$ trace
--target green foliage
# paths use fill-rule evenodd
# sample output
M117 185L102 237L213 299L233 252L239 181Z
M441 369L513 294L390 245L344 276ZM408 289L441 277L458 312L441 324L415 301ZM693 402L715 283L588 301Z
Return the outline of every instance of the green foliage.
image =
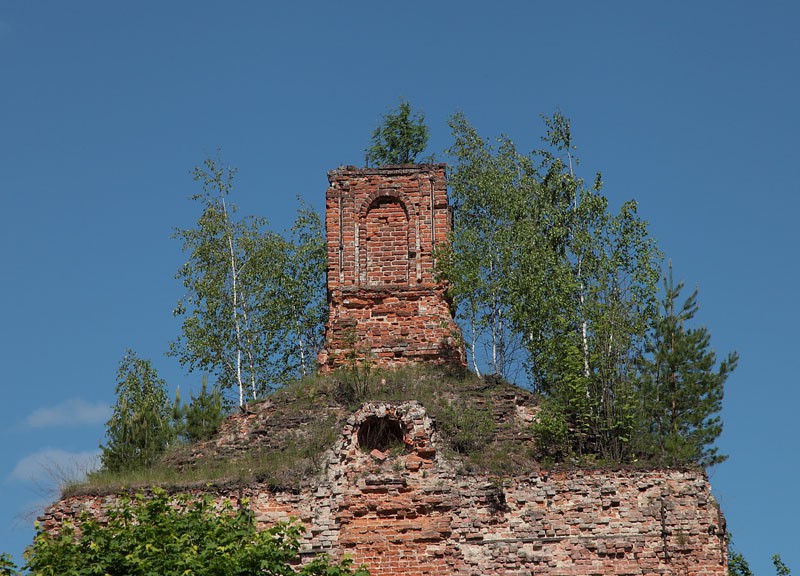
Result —
M188 259L177 273L187 292L175 308L175 315L183 318L181 335L171 346L169 353L191 370L201 370L214 375L222 389L238 390L238 402L241 407L246 398L256 399L277 385L283 384L299 372L304 374L313 369L326 315L324 277L326 255L321 221L313 211L301 206L295 223L287 237L267 230L264 218L233 219L237 209L226 201L232 190L235 171L209 159L194 171L195 180L202 184L202 192L192 197L201 204L202 212L195 228L176 230L175 237L181 240Z
M225 576L261 574L292 575L367 576L366 568L354 568L350 559L335 565L323 557L304 567L296 567L302 529L299 525L280 524L263 531L257 531L254 514L246 506L235 508L228 502L218 505L209 497L198 498L188 495L171 496L160 490L154 490L151 495L122 500L120 504L108 512L108 522L101 523L85 515L79 521L80 537L76 527L64 525L59 536L53 536L40 528L32 544L26 552L27 568L32 575L43 576L68 574L72 576L94 575L121 576L155 575L164 576Z
M12 559L10 555L6 553L2 553L0 556L0 576L17 576L19 573L18 568Z
M139 468L151 465L175 439L170 403L167 397L165 381L159 377L149 360L139 358L133 351L128 350L122 360L118 371L116 392L117 398L111 418L106 424L107 443L102 446L101 462L104 469L112 472Z
M438 272L448 279L450 296L456 306L457 316L464 325L465 342L475 370L479 375L477 356L478 349L484 346L489 349L488 362L493 373L506 379L513 345L510 341L510 296L513 286L513 270L518 262L520 243L529 230L524 221L528 203L534 195L531 166L529 160L518 154L512 142L504 137L499 139L496 149L482 138L461 113L449 119L455 142L448 152L454 160L450 179L454 226L449 245L443 248L437 256Z
M454 160L451 179L454 227L449 246L438 251L438 272L447 279L474 372L485 362L494 373L506 376L521 362L534 388L546 396L545 408L533 429L541 455L546 458L599 457L610 462L645 457L667 464L694 462L706 466L722 461L713 445L721 430L720 412L724 381L736 364L736 354L729 355L717 368L706 329L684 329L683 325L697 310L694 295L679 313L673 309L680 287L666 286L665 314L660 316L656 297L661 255L633 201L622 204L617 214L610 211L599 173L590 187L575 175L576 160L570 122L558 112L546 120L545 147L529 155L521 154L505 135L493 142L482 138L461 113L450 118L455 143L448 152ZM481 349L488 351L482 363L477 360Z
M773 565L775 566L777 576L790 576L791 572L789 568L782 562L780 555L776 554L772 556Z
M569 427L563 411L554 405L552 401L544 401L536 421L532 424L531 430L537 451L537 456L546 462L563 461L572 451Z
M728 536L728 576L753 576L753 573L745 557L734 549L730 535ZM772 561L776 571L777 576L791 576L791 571L783 562L779 554L772 555Z
M574 434L575 449L579 454L592 453L609 460L623 460L629 457L636 416L634 379L646 332L654 313L659 253L632 201L624 203L616 215L609 212L607 199L601 194L602 182L598 173L590 189L574 173L573 145L569 121L557 112L547 123L546 148L537 153L541 160L538 170L541 180L541 193L547 200L540 204L547 233L539 243L553 248L545 257L546 268L532 261L520 280L514 316L518 327L528 335L529 369L539 389L552 395L561 406ZM545 322L533 316L538 310L548 310L552 298L556 314L545 312ZM543 282L548 288L543 292L539 289Z
M366 163L379 166L415 163L417 157L426 147L429 135L427 127L424 122L424 117L420 112L412 116L410 104L402 98L396 112L385 115L381 125L374 130L372 137L372 145L366 151Z
M753 576L753 573L750 568L748 563L742 554L729 549L728 556L728 576Z
M174 404L175 419L179 424L179 435L186 441L191 443L209 439L217 430L225 417L222 394L218 387L214 386L210 392L207 388L207 378L204 374L202 381L202 388L198 396L192 395L188 405L181 404L179 396Z
M342 395L343 372L338 371L332 374L316 375L297 380L271 394L269 400L274 410L269 419L271 426L264 429L266 441L256 443L246 452L235 454L218 453L211 447L204 457L198 458L196 448L180 444L169 451L152 468L116 473L101 471L92 474L85 484L70 487L68 494L104 494L132 487L156 485L182 487L211 484L227 486L258 481L274 487L293 490L301 488L319 472L324 462L324 451L333 446L342 424L352 414L353 402ZM495 421L494 416L499 407L495 400L497 393L507 399L509 394L527 396L526 403L534 400L525 392L496 379L481 379L468 372L435 365L409 365L390 370L371 367L369 381L363 397L359 401L403 402L413 399L423 404L441 433L443 444L465 468L502 476L527 474L542 461L529 442L519 441L530 434L530 428L518 418Z
M368 343L360 343L355 328L350 328L344 333L343 344L345 349L344 356L344 365L337 370L337 397L346 404L351 405L357 404L367 398L370 392L373 377L374 363Z
M559 113L547 119L546 148L530 156L521 154L507 137L498 138L495 145L483 139L460 113L451 119L455 143L449 151L455 162L451 179L455 226L449 247L443 250L438 261L440 273L447 278L473 364L477 371L476 351L483 347L490 351L487 362L495 373L507 375L514 361L514 350L525 349L522 361L536 389L551 396L573 435L576 452L594 453L610 460L627 458L636 419L634 377L649 323L656 309L655 300L659 253L632 201L624 204L616 215L609 211L599 174L590 189L574 175L571 130L568 120Z
M648 357L642 362L640 390L643 414L641 421L647 425L641 434L644 452L654 455L658 461L668 464L690 461L709 466L723 461L726 457L719 454L713 444L722 431L721 412L725 381L736 366L738 357L734 352L718 363L714 351L710 349L710 334L705 327L688 327L698 310L696 289L680 307L675 306L684 284L674 285L671 265L668 278L663 279L665 293L662 312L655 323L647 344Z
M328 313L326 272L327 268L327 250L323 223L318 214L301 202L296 218L285 243L278 306L284 313L281 324L282 337L285 341L279 358L286 366L290 375L304 377L314 373L316 368L316 357L324 342L324 328Z

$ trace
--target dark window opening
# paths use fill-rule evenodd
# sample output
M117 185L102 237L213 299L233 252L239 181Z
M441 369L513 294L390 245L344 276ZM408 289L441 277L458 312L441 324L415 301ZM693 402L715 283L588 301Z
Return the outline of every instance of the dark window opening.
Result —
M405 433L402 423L398 420L385 417L381 417L369 416L360 426L357 434L358 444L362 450L370 450L377 449L383 451L387 451L391 449L400 447L404 445L403 440Z

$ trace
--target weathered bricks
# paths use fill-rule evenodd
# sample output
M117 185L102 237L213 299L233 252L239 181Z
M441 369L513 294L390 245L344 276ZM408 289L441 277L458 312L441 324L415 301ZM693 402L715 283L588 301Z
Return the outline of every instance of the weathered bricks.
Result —
M328 248L328 266L329 320L326 330L326 345L319 357L320 370L326 371L356 359L366 358L378 365L393 366L409 362L465 363L459 331L453 320L452 311L445 297L445 285L435 277L434 248L446 244L450 227L445 164L392 166L376 168L341 167L328 173L330 185L326 195L326 225Z
M367 563L373 576L485 574L600 575L656 575L723 576L727 574L725 524L703 472L696 470L605 470L539 471L500 480L479 474L464 475L458 462L451 461L438 450L439 438L436 427L419 403L367 403L346 420L332 449L325 455L322 473L308 487L293 491L279 491L261 483L242 487L194 489L195 492L212 491L216 498L239 502L245 497L262 527L294 517L306 526L301 547L306 560L323 551L337 558L347 553L358 563ZM99 517L115 496L83 496L63 499L48 509L41 520L45 528L53 530L85 509ZM361 427L380 418L390 419L402 430L404 450L380 451L386 456L376 460L370 447L358 444Z

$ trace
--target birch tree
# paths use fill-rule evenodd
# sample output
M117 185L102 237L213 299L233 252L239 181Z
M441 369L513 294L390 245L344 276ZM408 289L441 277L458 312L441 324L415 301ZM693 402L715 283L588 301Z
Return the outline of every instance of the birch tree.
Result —
M307 209L300 209L295 235L288 238L268 230L266 219L253 217L235 219L236 208L229 202L235 171L211 158L195 169L194 177L202 186L202 192L191 198L201 204L202 212L195 228L176 230L175 237L181 240L188 259L176 274L187 290L175 309L175 315L182 318L182 334L171 344L170 353L191 370L200 370L215 375L221 388L236 390L238 405L261 396L300 371L308 371L313 365L324 318L320 300L324 301L324 292L320 288L324 272L324 257L320 258L322 238L320 219Z
M324 328L328 313L326 273L327 261L327 251L322 222L318 214L301 203L294 223L287 235L288 239L284 253L285 261L283 268L283 308L286 314L284 325L287 339L284 343L284 361L290 371L305 376L311 374L316 368L316 357L324 342Z
M530 264L539 272L532 274L527 269L515 284L519 290L514 297L517 326L527 334L530 370L540 389L548 393L572 429L575 448L580 452L592 452L613 460L624 459L629 454L637 416L635 383L637 362L643 355L645 336L656 311L656 295L661 255L643 220L639 218L635 201L624 202L616 214L612 213L602 191L603 181L598 173L590 188L575 174L577 164L569 121L560 112L546 119L545 148L534 153L540 162L537 173L541 183L538 222L546 231L545 243L555 250L549 255L540 251L532 253L547 264ZM543 277L548 288L544 292L537 286Z
M611 458L622 457L633 428L634 359L641 353L648 324L654 310L659 253L632 201L624 204L618 214L612 214L601 191L602 181L598 174L590 188L576 174L576 160L569 121L558 113L546 120L545 148L529 155L519 153L512 141L502 136L493 142L482 138L460 113L451 120L455 143L449 151L454 160L451 181L454 212L454 228L449 249L439 269L448 278L474 368L481 341L487 344L486 364L496 373L506 375L514 359L526 367L534 389L547 394L572 431L579 451L596 451ZM507 352L520 345L526 353L513 357Z
M439 272L449 281L449 292L455 303L457 317L461 322L468 354L473 370L480 375L480 364L487 365L490 372L506 378L512 365L517 342L510 320L510 293L520 230L519 224L531 193L530 162L518 153L508 138L500 138L494 143L483 139L461 113L449 119L455 142L447 152L453 160L453 169L450 180L454 224L449 243L437 257Z

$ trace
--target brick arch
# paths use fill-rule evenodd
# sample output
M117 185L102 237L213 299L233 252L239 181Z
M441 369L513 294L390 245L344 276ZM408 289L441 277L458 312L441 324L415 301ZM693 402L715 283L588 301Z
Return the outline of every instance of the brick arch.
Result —
M388 188L386 189L379 189L372 192L366 196L360 205L358 213L359 222L363 221L367 214L374 204L376 200L382 197L387 197L396 198L403 206L408 216L409 214L408 207L412 205L406 193L400 189Z
M367 286L408 285L411 260L416 255L412 252L413 234L410 215L401 195L393 191L384 191L371 194L360 210L359 227L359 244L362 248L360 256L361 284Z

